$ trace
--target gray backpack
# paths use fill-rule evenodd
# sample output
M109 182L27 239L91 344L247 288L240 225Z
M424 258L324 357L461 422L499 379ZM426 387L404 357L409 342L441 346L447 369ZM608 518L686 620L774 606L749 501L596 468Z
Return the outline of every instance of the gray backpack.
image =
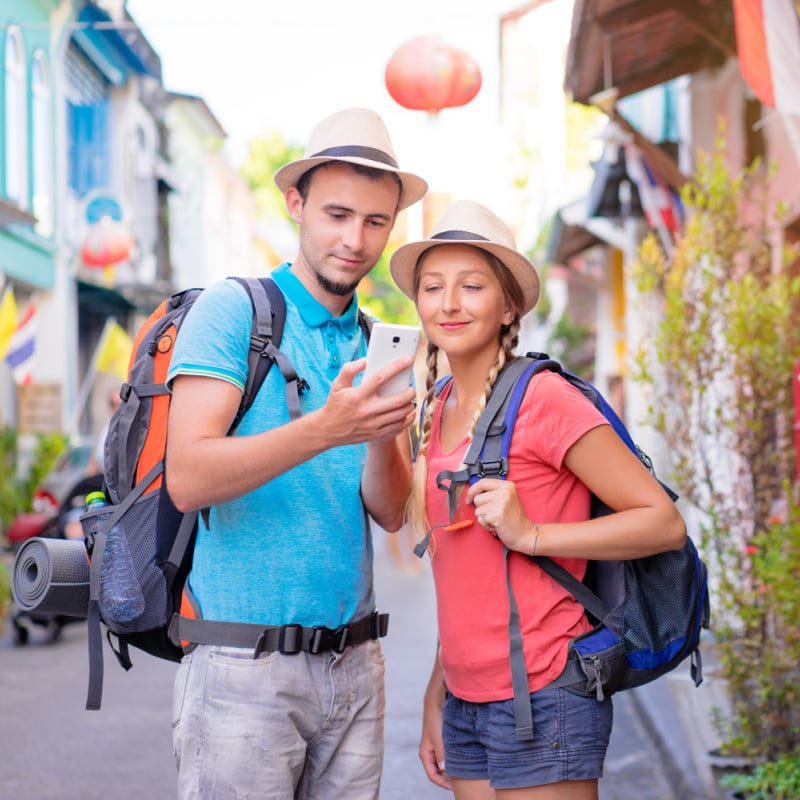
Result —
M105 444L105 494L109 503L86 512L81 518L90 565L90 596L88 612L89 650L89 685L86 709L99 709L102 697L103 665L101 622L107 629L107 639L120 665L127 670L132 666L128 647L133 646L158 657L179 662L185 650L168 631L175 615L195 616L190 598L184 588L192 561L198 512L182 514L174 507L164 482L164 462L170 394L165 384L175 342L187 313L203 290L191 288L166 298L143 324L135 340L128 377L121 389L121 404L112 416ZM284 297L272 279L233 278L246 288L253 305L253 320L248 361L248 379L232 431L251 404L273 362L278 365L285 379L286 398L291 418L300 417L299 398L307 384L295 372L287 357L279 350L286 313ZM118 546L105 548L113 529L112 538L124 539L123 553L135 572L135 583L143 600L134 616L121 621L101 600L101 569L113 571Z

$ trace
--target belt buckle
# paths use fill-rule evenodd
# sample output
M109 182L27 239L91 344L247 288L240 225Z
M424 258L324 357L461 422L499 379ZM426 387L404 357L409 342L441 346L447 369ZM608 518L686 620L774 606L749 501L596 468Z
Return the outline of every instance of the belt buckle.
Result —
M348 645L350 638L350 630L348 625L343 625L334 630L320 626L313 629L313 634L309 646L309 653L316 654L324 650L331 650L341 654Z

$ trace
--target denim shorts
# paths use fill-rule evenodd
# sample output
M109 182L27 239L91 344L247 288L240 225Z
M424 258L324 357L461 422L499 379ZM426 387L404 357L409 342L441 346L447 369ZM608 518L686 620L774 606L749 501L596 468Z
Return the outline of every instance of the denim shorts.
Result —
M580 697L560 687L533 692L530 697L534 724L534 742L521 742L517 739L513 699L484 703L474 703L461 700L448 693L443 712L443 737L445 752L445 771L448 776L459 779L489 780L491 787L499 789L523 788L573 780L598 779L602 777L603 765L613 723L613 706L610 696L600 703L595 697Z

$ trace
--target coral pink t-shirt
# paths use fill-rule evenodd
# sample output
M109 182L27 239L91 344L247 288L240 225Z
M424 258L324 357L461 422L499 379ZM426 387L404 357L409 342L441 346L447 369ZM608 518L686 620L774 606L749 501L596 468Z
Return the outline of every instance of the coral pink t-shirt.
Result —
M509 612L503 544L475 521L472 526L452 532L434 531L429 549L436 589L441 662L448 689L459 698L476 703L512 698L508 628ZM590 492L562 463L568 450L586 432L608 421L573 387L554 372L544 372L532 377L519 411L510 448L508 479L515 482L526 516L537 523L581 521L589 518ZM569 639L591 629L582 606L526 557L513 551L508 557L511 582L519 610L530 692L544 687L561 673L565 664ZM465 439L452 453L443 453L439 440L441 413L452 384L447 385L436 408L427 453L428 474L426 496L429 524L448 523L448 494L435 485L439 471L460 469L469 442ZM555 559L581 580L587 563L580 559ZM462 501L455 519L475 519L474 507Z

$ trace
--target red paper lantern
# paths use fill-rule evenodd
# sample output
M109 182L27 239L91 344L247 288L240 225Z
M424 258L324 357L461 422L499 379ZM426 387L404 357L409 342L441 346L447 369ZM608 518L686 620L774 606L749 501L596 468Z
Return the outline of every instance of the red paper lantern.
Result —
M423 110L435 117L441 109L466 105L476 96L481 87L482 78L478 65L468 54L433 37L417 37L398 48L387 63L385 74L385 83L390 95L399 105L412 110Z
M128 259L133 247L133 240L126 225L105 215L98 221L90 226L81 249L81 256L84 263L88 266L94 268L108 268Z

